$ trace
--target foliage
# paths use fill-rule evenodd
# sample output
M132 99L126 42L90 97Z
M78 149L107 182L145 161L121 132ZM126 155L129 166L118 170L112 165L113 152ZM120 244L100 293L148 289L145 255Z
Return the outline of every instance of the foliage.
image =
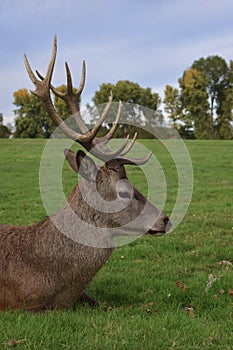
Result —
M48 116L46 112L40 99L36 96L30 93L25 89L20 89L14 93L14 103L18 108L14 111L16 116L15 123L16 129L15 133L15 137L30 138L48 138L53 132L56 127L52 120ZM67 119L71 114L70 110L63 100L62 100L56 96L54 98L54 104L57 111L63 120ZM61 92L66 92L66 86L62 85L56 89Z
M31 94L25 89L20 89L14 93L14 103L18 108L14 111L16 116L15 123L16 129L15 133L15 137L29 138L40 137L45 137L45 133L49 131L44 129L44 123L46 119L46 113L39 99L35 96Z
M216 55L195 60L189 68L184 71L182 77L178 79L179 88L175 88L169 85L165 87L163 103L165 111L172 127L177 129L181 136L185 138L212 139L233 139L233 60L228 63L220 56ZM121 122L114 137L124 137L128 134L132 135L137 131L140 138L153 138L153 128L163 126L164 118L161 108L161 97L149 87L143 88L137 83L126 80L120 80L116 84L108 83L102 83L92 99L94 105L86 105L91 117L91 127L95 123L97 118L101 113L109 99L110 91L112 91L114 102L123 101L127 106L127 112L123 108ZM35 96L30 94L25 88L14 92L14 103L17 108L14 112L16 116L16 137L32 138L39 137L47 138L51 135L55 127L53 123L48 117L41 102ZM53 100L57 111L63 120L67 119L70 115L70 111L64 101L53 95ZM117 104L110 111L104 125L100 128L99 136L105 134L111 126L117 112ZM56 88L62 92L66 92L66 85Z
M0 138L7 138L9 137L11 133L7 126L3 125L0 125Z
M186 125L193 126L194 130L194 134L196 138L204 138L209 139L212 135L212 122L210 117L208 113L209 106L208 99L208 95L206 90L207 86L207 80L205 76L196 69L191 68L185 71L182 78L179 81L180 86L181 90L181 102L183 113L182 120L184 120Z
M139 127L141 126L150 131L154 127L161 124L163 119L162 113L159 109L161 102L159 95L152 92L151 88L142 88L139 84L126 80L119 80L116 84L106 83L101 84L100 89L96 91L93 98L94 106L99 106L96 114L92 112L93 116L91 121L93 125L103 109L104 105L109 99L110 91L113 95L113 101L123 101L127 107L127 111L122 110L121 122L115 136L125 136L128 134L132 135L137 131L141 138L150 138L151 134ZM107 122L109 128L111 126L115 116L110 113ZM93 111L93 107L89 106L87 107ZM116 114L116 107L113 113Z
M224 59L216 55L205 58L201 58L195 61L189 69L185 70L182 77L178 80L180 89L179 91L171 87L166 87L164 103L172 124L174 124L174 117L176 123L175 127L180 131L183 129L187 131L193 131L196 138L206 138L233 139L233 128L232 124L233 120L233 64L231 60L228 66Z
M222 88L221 95L219 92L219 98L221 102L219 105L218 110L218 114L215 127L216 133L220 139L232 139L233 137L233 129L232 127L233 117L232 113L233 109L233 61L230 61L230 64L227 76L228 84L227 83L223 90Z
M9 126L4 125L3 122L3 115L4 114L0 113L0 138L8 138L11 134L11 130L7 127Z
M109 83L104 83L101 85L99 90L95 92L93 99L92 99L95 105L101 104L107 102L109 97L110 91L112 91L113 96L113 100L118 101L126 102L146 106L150 108L155 110L159 107L160 103L160 99L158 93L152 93L151 88L147 87L148 88L143 88L139 86L139 84L125 80L119 80L116 85Z
M167 85L166 86L164 92L164 98L163 102L165 106L164 108L167 113L168 118L171 120L172 126L177 128L177 122L180 118L181 110L180 99L179 94L179 90L176 88L171 87L173 86Z
M233 118L232 114L233 108L233 86L232 86L224 90L224 96L223 100L221 104L221 113L219 113L219 115L216 120L215 128L218 138L223 139L232 139L233 137L233 131L232 124ZM219 109L220 111L220 106Z
M176 230L166 236L158 238L145 236L129 245L117 248L111 257L88 288L88 293L99 300L105 308L99 307L94 309L86 305L77 304L71 311L57 311L34 315L22 311L14 312L5 312L0 314L0 337L1 349L17 348L34 350L79 349L96 349L100 350L111 349L121 350L162 349L187 350L231 349L233 324L232 294L233 284L232 245L232 215L233 207L232 196L233 186L232 181L233 163L228 160L233 151L233 141L189 141L185 142L191 154L195 176L194 190L191 204L185 218ZM39 162L46 140L0 140L1 156L1 189L0 204L1 222L25 225L44 218L46 214L41 201L39 187ZM166 212L170 212L175 201L177 181L175 165L165 148L156 140L144 140L144 146L153 150L164 170L168 188ZM139 190L146 193L145 177L139 169L131 166L127 168L129 176ZM66 192L69 192L76 181L76 175L66 166L64 170Z
M222 95L222 91L228 86L228 68L225 60L217 55L215 56L210 56L206 58L201 58L193 63L192 68L197 70L205 75L208 80L207 89L208 96L210 101L210 113L212 120L214 116L214 109L218 109L221 104L221 100L220 96Z

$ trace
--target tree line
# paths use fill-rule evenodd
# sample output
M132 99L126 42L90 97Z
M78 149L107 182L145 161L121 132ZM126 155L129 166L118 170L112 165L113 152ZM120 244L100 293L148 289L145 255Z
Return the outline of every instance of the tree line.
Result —
M92 100L93 104L86 107L92 113L89 122L91 128L100 112L100 106L108 101L110 90L113 95L113 101L121 101L127 103L127 109L123 114L123 118L116 136L121 137L138 131L141 138L153 137L149 131L156 127L161 127L164 121L168 121L168 126L175 128L183 138L212 139L233 139L233 60L229 64L221 57L216 55L198 59L187 69L183 73L182 77L178 79L178 87L166 85L163 99L149 87L143 89L139 84L125 80L118 81L116 84L106 83L101 84L99 90L95 92ZM14 93L15 117L15 137L32 138L40 137L47 138L53 133L55 126L48 116L40 100L25 89L20 89ZM56 96L53 97L55 107L63 120L67 119L72 114L64 102ZM111 125L113 119L111 113L100 133L106 131ZM57 88L64 93L67 86L63 85ZM166 115L165 117L162 111L162 105Z
M224 59L216 55L201 59L195 61L189 69L185 70L182 77L178 80L179 88L175 88L169 85L165 86L164 99L165 110L168 114L173 126L178 129L181 135L201 139L233 139L233 129L232 125L233 119L233 60L228 65Z

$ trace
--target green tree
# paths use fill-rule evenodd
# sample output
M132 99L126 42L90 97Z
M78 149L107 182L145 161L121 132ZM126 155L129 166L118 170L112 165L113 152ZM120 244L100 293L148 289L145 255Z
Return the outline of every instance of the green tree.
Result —
M16 116L15 123L16 130L14 135L17 137L29 138L40 137L46 137L46 128L44 128L44 121L47 117L46 113L39 99L34 95L30 93L25 89L20 89L14 93L14 104L18 107L14 112Z
M215 124L216 137L222 139L232 139L233 137L233 128L232 124L233 120L233 69L233 61L230 61L229 67L228 68L227 83L225 87L221 91L221 96L219 93L219 101L220 101L218 109L218 114L216 119Z
M3 124L3 115L4 114L0 113L0 138L8 138L11 134L11 132L7 126Z
M180 86L181 90L181 101L183 112L182 118L185 123L193 126L194 130L194 134L196 138L212 138L213 134L213 121L211 116L209 113L209 108L208 95L207 91L208 81L207 77L196 69L190 68L184 72L183 77L179 81Z
M222 104L222 109L221 107L222 112L220 116L216 119L216 136L221 139L232 139L233 137L233 128L231 123L233 120L232 116L233 102L233 89L229 88L226 92L226 96L225 99Z
M173 127L178 128L178 126L177 122L179 121L181 112L181 108L179 90L176 88L171 87L173 86L167 85L166 86L164 92L164 97L163 102L165 106L164 108L167 113L168 118L171 120L171 123Z
M180 96L184 115L183 119L187 123L188 119L192 122L196 138L219 138L223 139L228 138L232 138L232 110L233 76L232 61L229 66L228 66L225 60L219 56L216 55L205 58L200 58L193 63L190 69L184 72L183 76L179 81L181 89L181 93Z
M14 103L17 108L14 112L16 116L15 123L16 128L15 135L16 137L29 138L39 138L37 137L48 138L52 134L56 126L53 122L48 116L46 112L40 99L36 96L32 94L25 89L20 89L14 93ZM65 102L56 96L54 96L54 105L58 113L61 117L64 120L70 116L71 114L69 107L67 106ZM61 86L56 89L61 92L66 92L66 85Z
M127 113L122 112L121 122L125 124L124 126L120 123L117 136L122 136L122 134L132 134L137 131L141 133L140 137L144 137L142 130L138 130L137 127L126 125L127 124L140 125L145 126L149 129L154 127L157 123L161 123L162 115L159 109L161 101L158 94L152 92L151 88L142 88L139 84L125 80L119 80L116 84L106 83L101 84L100 89L96 91L92 101L94 102L94 106L104 104L108 101L111 90L113 97L113 101L121 101L127 104ZM98 109L96 113L93 114L92 123L94 124L101 110ZM114 119L110 111L109 118L105 120L110 125L109 121ZM150 109L154 111L154 114L144 108L140 108L140 106L148 107ZM134 106L138 104L138 108ZM92 109L89 105L88 109Z
M0 125L0 138L9 138L9 137L11 134L10 130L6 127L8 126L2 125Z
M223 102L224 95L223 91L228 87L229 81L229 73L227 64L225 60L217 55L213 55L215 56L210 56L206 58L201 58L193 62L192 68L196 69L207 77L208 77L208 83L207 88L208 96L210 103L210 113L213 120L214 117L214 113L218 114L218 110Z

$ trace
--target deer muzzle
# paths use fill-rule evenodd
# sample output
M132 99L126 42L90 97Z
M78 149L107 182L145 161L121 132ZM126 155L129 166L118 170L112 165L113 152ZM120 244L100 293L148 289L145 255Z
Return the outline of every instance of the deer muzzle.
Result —
M149 229L147 233L151 235L159 236L162 235L166 234L171 228L172 224L168 217L164 214L162 212L155 223L152 228Z

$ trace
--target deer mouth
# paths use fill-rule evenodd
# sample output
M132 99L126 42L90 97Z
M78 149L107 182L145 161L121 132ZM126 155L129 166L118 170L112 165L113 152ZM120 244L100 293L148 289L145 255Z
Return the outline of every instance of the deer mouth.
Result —
M147 234L155 236L161 236L165 234L166 234L167 231L159 231L151 229L149 229L147 233Z
M168 232L171 228L172 224L170 220L167 220L166 223L166 225L162 225L162 228L159 224L159 230L153 229L152 228L147 231L147 235L148 234L156 236L161 236L167 233L168 233Z

